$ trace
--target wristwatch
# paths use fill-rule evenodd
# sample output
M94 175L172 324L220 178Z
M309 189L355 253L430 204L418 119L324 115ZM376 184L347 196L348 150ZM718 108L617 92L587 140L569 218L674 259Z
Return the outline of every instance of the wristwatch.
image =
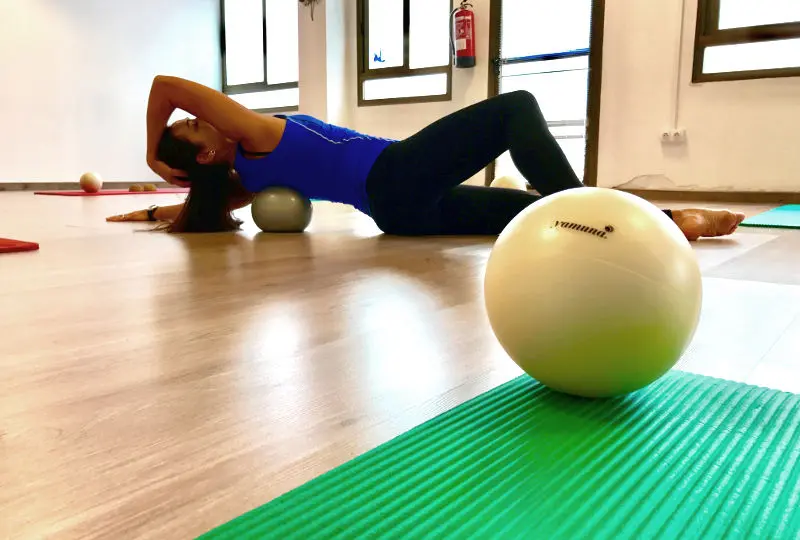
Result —
M153 205L147 209L147 215L148 221L158 221L155 217L155 213L158 209L160 207Z

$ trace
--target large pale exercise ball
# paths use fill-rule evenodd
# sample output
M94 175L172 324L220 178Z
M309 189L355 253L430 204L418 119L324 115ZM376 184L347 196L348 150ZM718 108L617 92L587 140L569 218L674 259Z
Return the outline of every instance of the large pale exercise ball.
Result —
M99 174L92 172L86 172L80 177L79 184L82 190L88 193L94 193L99 192L102 188L103 183L102 179Z
M624 192L599 188L574 188L541 199L518 214L500 234L488 260L484 283L485 304L491 327L506 353L530 376L554 390L585 397L607 397L625 394L650 385L674 366L690 342L698 325L702 296L701 274L694 252L681 231L667 215L647 201Z
M267 232L291 232L296 233L304 231L310 223L312 216L312 203L301 194L291 189L282 187L272 187L258 193L251 204L251 213L254 221L261 230Z

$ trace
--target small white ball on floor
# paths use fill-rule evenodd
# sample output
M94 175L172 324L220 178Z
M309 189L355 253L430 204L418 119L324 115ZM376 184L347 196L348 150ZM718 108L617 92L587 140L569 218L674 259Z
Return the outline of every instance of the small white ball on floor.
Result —
M505 175L496 178L490 183L490 187L512 189L516 189L526 191L527 189L527 183L524 179L514 176Z
M584 397L612 397L641 389L660 378L675 365L691 341L698 323L702 297L702 281L698 263L689 242L671 219L651 203L621 191L598 188L576 188L546 197L529 206L512 220L498 238L487 264L484 283L485 304L491 327L506 353L530 376L554 390Z
M103 183L102 179L99 174L92 172L85 172L80 178L79 184L82 190L88 193L94 193L99 192L102 188Z
M303 232L311 222L313 208L311 202L301 194L294 190L282 187L272 187L259 192L255 197L251 205L251 215L256 225L264 232L281 233L296 233Z

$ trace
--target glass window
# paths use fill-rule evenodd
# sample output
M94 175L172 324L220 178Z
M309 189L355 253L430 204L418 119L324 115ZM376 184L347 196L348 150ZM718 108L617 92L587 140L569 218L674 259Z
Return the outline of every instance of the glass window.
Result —
M265 0L267 33L267 83L273 85L299 81L299 36L298 3L292 0Z
M226 0L224 5L225 25L225 43L226 77L228 85L233 85L264 82L263 33L263 7L262 0Z
M450 12L451 0L357 0L360 26L357 45L359 60L358 84L360 89L359 106L371 101L400 100L429 97L432 102L450 99L451 56L450 37Z
M800 76L800 0L698 0L698 14L707 16L698 16L697 22L692 82L728 81L758 78ZM754 28L771 24L770 34L757 33Z
M285 110L299 107L299 4L293 0L221 0L222 4L224 40L222 46L224 66L222 90L233 99L254 110L280 109Z
M363 92L363 100L372 100L426 96L443 95L447 93L448 74L443 73L438 74L372 79L364 81Z
M449 65L450 41L449 26L450 4L449 0L410 0L409 47L409 66L413 69Z
M403 66L404 62L404 32L403 28L404 16L404 0L368 0L368 6L369 42L367 51L370 69L378 69Z
M589 48L592 0L560 0L556 2L540 0L502 0L502 23L501 50L504 58L514 58Z
M719 29L725 29L774 24L800 21L800 0L720 0Z
M283 108L295 107L299 105L299 88L290 88L288 89L272 90L230 95L231 98L248 108L254 110L274 109Z
M517 90L526 90L535 95L546 121L583 120L586 116L588 93L588 56L546 61L528 62L503 66L501 73L501 94Z
M708 47L705 52L703 67L704 73L717 73L747 71L769 69L791 68L800 65L800 38L783 40Z

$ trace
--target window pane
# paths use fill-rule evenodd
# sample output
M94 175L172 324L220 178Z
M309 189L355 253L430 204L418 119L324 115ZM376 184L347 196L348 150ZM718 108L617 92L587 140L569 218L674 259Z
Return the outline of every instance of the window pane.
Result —
M800 0L720 0L720 7L719 28L723 29L800 21Z
M412 69L417 68L444 66L449 65L450 49L450 34L449 26L450 0L410 0L410 11L409 64Z
M800 66L800 38L765 42L709 47L705 50L703 69L704 73L719 73L796 67Z
M583 127L571 127L567 128L554 126L550 128L567 159L579 179L583 179L585 172L585 162L586 144ZM514 164L509 152L505 152L496 161L495 177L509 175L524 178Z
M578 177L582 179L584 175L585 155L586 150L585 127L584 123L573 125L557 126L549 126L551 131Z
M527 90L535 96L547 121L584 121L586 117L588 89L588 56L575 58L518 64L503 67L501 71L501 92L505 93L517 90Z
M404 37L403 30L404 13L403 8L403 0L368 0L368 49L369 69L376 69L403 66Z
M363 96L365 100L372 100L409 97L443 95L447 93L447 73L437 74L400 77L394 78L376 79L364 81Z
M293 0L266 0L267 48L267 83L276 84L291 82L297 82L299 78L299 66L298 3Z
M299 88L258 92L230 95L229 97L250 109L267 109L291 107L295 107L299 105Z
M578 138L558 138L557 141L579 179L583 180L585 172L584 170L585 162L586 142L584 137Z
M503 0L502 5L502 58L512 58L588 48L590 43L591 13L592 0L562 0L555 2L548 0Z
M224 0L226 63L226 84L231 85L259 82L264 82L263 36L263 17L262 0Z

